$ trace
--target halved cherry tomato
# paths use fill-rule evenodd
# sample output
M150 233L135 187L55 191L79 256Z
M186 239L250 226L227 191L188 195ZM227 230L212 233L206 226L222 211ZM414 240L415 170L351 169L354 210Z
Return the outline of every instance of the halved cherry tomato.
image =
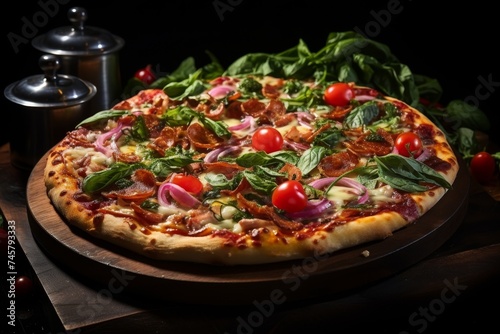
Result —
M270 127L264 127L259 129L252 135L252 146L255 150L260 151L264 151L267 153L271 153L282 149L284 140L280 132L274 128Z
M181 187L188 192L194 195L196 195L200 193L203 189L203 185L199 179L195 176L191 175L179 174L174 174L171 179L170 182L171 182Z
M150 84L156 80L156 76L155 75L151 69L151 65L147 65L146 67L137 71L136 72L134 76L136 78L149 85Z
M301 183L295 180L288 180L278 185L273 192L272 197L272 202L275 207L282 210L286 212L297 212L303 210L307 204L308 200L304 189Z
M418 135L413 132L403 132L397 136L395 142L395 146L399 154L406 157L411 157L409 156L418 157L422 153L423 149L423 144L421 139Z
M352 87L346 83L339 82L331 84L325 91L324 94L324 99L327 104L334 106L345 106L349 104L351 100L355 97L355 93Z
M471 174L479 183L484 184L494 179L496 166L495 159L487 152L483 151L475 154L472 158L470 162L470 170Z

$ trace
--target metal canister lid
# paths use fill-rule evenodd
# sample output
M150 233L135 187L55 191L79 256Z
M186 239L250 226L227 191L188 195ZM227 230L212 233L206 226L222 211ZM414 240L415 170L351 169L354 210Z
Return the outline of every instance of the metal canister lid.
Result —
M33 47L47 53L63 56L92 56L105 54L115 52L122 48L124 44L123 39L103 29L90 26L83 25L87 19L87 13L85 9L80 7L73 7L68 12L68 18L73 26L66 26L54 29L45 34L38 36L32 40Z
M4 91L5 97L11 101L17 104L28 107L36 107L45 108L70 106L86 102L92 98L96 93L96 87L90 83L73 76L57 74L60 65L59 60L56 55L42 55L39 60L39 65L45 74L41 75L34 75L13 83L6 87Z

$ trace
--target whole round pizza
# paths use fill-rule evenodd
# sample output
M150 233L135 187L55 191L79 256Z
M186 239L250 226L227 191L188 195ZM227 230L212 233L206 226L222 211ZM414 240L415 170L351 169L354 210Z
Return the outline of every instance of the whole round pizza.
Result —
M350 247L386 238L409 224L415 223L433 207L452 186L459 168L456 156L441 130L418 110L397 99L384 95L372 88L358 86L353 82L321 82L242 74L197 81L188 86L171 85L169 89L147 89L82 122L49 152L44 173L44 179L51 202L67 223L85 231L92 236L154 259L223 265L244 265L268 263L310 257L321 258Z

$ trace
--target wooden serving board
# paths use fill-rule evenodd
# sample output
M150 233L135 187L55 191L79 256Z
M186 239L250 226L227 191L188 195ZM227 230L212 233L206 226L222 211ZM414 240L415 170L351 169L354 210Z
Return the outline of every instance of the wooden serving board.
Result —
M222 267L199 264L153 260L94 238L67 224L51 204L46 192L43 178L46 156L44 156L34 168L28 180L27 189L28 215L33 236L48 255L64 265L70 271L101 284L109 290L116 290L145 297L183 303L236 305L265 300L273 303L339 295L386 278L407 268L429 255L445 242L456 230L463 220L467 209L470 178L464 162L459 158L460 170L453 186L432 209L417 221L385 239L336 252L325 258L309 258L272 264ZM366 249L370 256L361 255Z

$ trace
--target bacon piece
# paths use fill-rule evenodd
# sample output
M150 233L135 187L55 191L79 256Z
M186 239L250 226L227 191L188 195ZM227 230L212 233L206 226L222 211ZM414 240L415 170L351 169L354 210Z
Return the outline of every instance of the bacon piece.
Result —
M381 128L378 128L376 134L380 136L382 140L378 140L374 141L367 140L373 133L366 133L362 135L354 141L345 141L343 144L350 150L361 156L379 156L386 155L392 152L394 144L394 140L392 136L388 132Z
M308 143L312 143L317 136L321 133L325 131L331 127L330 123L323 124L320 128L315 131L309 136L307 137L306 142Z
M85 147L92 147L95 145L89 141L87 137L89 130L85 128L79 128L77 129L67 133L66 137L64 138L62 143L63 145L67 145L71 147L78 147L76 146Z
M279 172L286 173L289 180L295 180L300 181L302 178L302 173L300 169L296 166L289 163L285 163L285 164L279 171Z
M118 153L114 152L113 155L114 158L116 162L117 161L131 164L134 163L140 162L142 159L142 158L132 153L127 154L123 153Z
M353 108L353 106L349 106L347 107L335 107L332 111L322 117L324 117L330 119L332 119L338 121L343 121L347 114L350 113Z
M187 135L191 143L195 146L199 148L205 148L207 149L214 148L221 144L223 140L211 131L198 123L194 123L188 126Z
M118 198L126 200L133 201L141 202L154 194L156 190L156 179L153 173L148 170L144 169L137 169L133 174L131 178L134 183L128 187L122 189L114 190L109 192L103 193L103 196L110 198Z
M238 207L245 210L249 213L256 218L267 220L274 222L277 226L283 229L292 231L299 230L305 226L299 222L286 219L277 214L271 206L265 205L259 206L256 202L247 200L241 193L236 195Z
M164 221L164 218L162 214L152 212L144 209L140 206L133 202L130 205L134 211L134 213L150 224L158 224Z
M185 220L185 224L188 230L188 235L196 235L201 236L211 234L212 229L207 225L211 223L216 224L217 222L212 212L205 209L192 209L194 210L189 210L188 214Z
M156 115L148 114L144 114L143 117L147 128L149 132L149 137L154 138L158 137L160 134L162 130L163 125L160 121L158 117Z
M245 169L245 168L235 163L226 162L222 161L216 161L218 162L208 163L204 163L204 167L206 172L212 172L218 174L222 174L226 176L226 177L230 179L234 177L234 175L240 171Z
M294 113L287 113L283 115L278 117L274 120L274 125L278 127L282 127L287 125L297 118L297 115Z
M239 223L243 231L247 231L259 228L270 226L275 226L275 225L272 221L263 219L253 218L244 218L239 221Z
M318 169L322 175L330 177L336 177L342 174L355 168L359 161L359 157L351 152L346 151L344 152L335 153L326 157L322 159L318 165Z

